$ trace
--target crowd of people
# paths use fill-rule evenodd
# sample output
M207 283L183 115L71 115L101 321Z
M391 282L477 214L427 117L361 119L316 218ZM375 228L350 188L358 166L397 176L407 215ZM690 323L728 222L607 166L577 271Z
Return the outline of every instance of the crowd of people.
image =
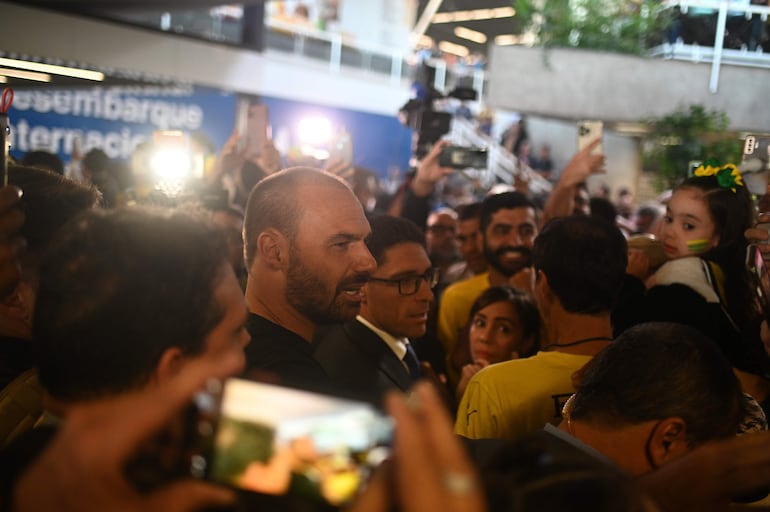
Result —
M520 180L514 186L450 197L454 169L439 165L440 140L388 198L372 186L372 174L341 162L281 169L281 156L266 146L255 159L244 159L233 144L222 153L195 204L148 205L136 200L122 204L98 157L87 155L79 182L33 161L9 165L9 186L0 189L0 495L3 510L329 510L329 503L246 492L189 477L193 458L190 429L191 397L212 379L236 377L363 402L388 413L395 424L390 453L345 509L351 511L726 510L770 495L770 435L766 415L770 408L770 332L744 259L750 242L770 252L751 197L736 166L708 160L658 204L635 207L631 191L621 190L616 201L588 193L587 178L605 172L604 156L593 152L598 140L576 153L560 174L549 197L534 197Z

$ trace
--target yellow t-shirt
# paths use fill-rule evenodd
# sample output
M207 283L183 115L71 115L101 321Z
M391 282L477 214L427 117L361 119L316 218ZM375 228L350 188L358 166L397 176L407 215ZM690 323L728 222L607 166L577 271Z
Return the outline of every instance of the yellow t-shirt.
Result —
M459 405L455 428L457 434L473 439L492 438L515 440L540 429L547 423L560 421L562 405L575 390L572 381L572 374L591 360L593 356L579 355L557 352L538 352L534 357L503 362L483 369L472 378Z

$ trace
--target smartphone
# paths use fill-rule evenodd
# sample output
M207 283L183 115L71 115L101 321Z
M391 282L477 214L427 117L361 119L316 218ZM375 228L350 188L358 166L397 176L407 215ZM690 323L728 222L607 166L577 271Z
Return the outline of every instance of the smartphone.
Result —
M267 105L256 103L252 100L248 99L241 99L238 103L238 109L236 119L236 129L240 136L239 145L241 149L245 151L245 156L254 156L259 154L267 141L271 138L269 118L269 111Z
M593 121L585 120L577 122L578 152L598 138L602 139L603 133L603 121ZM601 141L594 149L591 153L595 154L604 153Z
M760 172L770 170L770 135L755 135L747 135L745 139L741 165L743 172Z
M191 472L195 476L256 493L300 497L337 506L347 504L355 497L373 469L387 457L393 429L392 420L366 403L240 379L228 379L222 386L212 383L207 390L196 397L199 412L197 430L202 435L198 450L191 460Z
M759 305L765 319L770 323L770 276L762 253L757 245L752 244L747 247L747 253L746 264L749 271L751 281L751 285L754 289Z
M486 169L488 164L488 151L484 148L454 146L444 146L441 151L439 157L439 165L452 168L459 169L471 168L476 169Z

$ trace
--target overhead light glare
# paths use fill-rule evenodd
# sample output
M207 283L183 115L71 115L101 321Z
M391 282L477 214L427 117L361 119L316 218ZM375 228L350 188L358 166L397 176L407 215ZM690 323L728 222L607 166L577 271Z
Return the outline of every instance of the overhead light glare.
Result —
M36 81L45 82L50 82L52 77L48 74L5 68L0 68L0 75L7 77Z
M103 73L99 72L68 67L6 58L0 58L0 66L7 66L39 72L97 81L103 81L105 77Z
M487 36L480 32L461 26L454 27L454 34L458 37L469 40L475 42L479 44L483 44L487 42Z
M492 9L481 9L458 11L436 13L432 19L432 23L436 24L467 21L474 20L474 21L512 17L517 13L513 7L501 7Z
M467 47L446 41L441 41L438 45L439 49L447 53L461 57L465 57L469 55L469 50Z
M418 41L418 46L425 47L432 47L433 45L433 39L429 36L425 35L421 35Z
M495 37L494 42L497 46L516 45L519 41L519 37L515 35L507 34L505 35L499 35Z

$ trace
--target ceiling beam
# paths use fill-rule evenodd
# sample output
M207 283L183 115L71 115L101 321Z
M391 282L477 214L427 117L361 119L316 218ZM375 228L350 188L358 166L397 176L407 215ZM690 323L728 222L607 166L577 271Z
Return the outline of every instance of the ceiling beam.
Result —
M440 7L443 1L444 0L429 0L429 1L412 31L410 35L411 48L415 48L419 40L425 33L433 17Z

